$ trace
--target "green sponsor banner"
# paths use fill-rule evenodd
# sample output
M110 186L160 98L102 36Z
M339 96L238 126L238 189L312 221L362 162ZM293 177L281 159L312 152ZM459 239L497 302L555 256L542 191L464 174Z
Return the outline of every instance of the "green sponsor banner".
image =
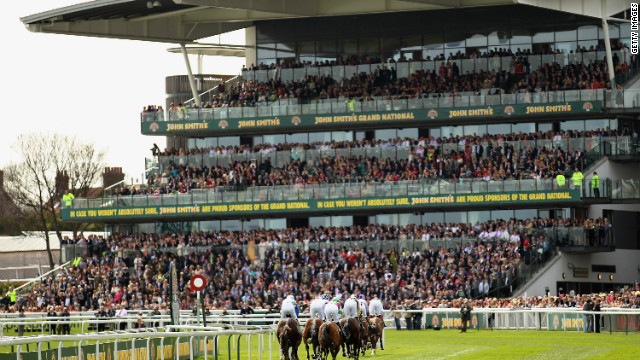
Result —
M280 129L284 132L293 131L298 127L321 130L326 129L346 128L358 124L368 125L416 122L415 126L419 126L418 122L453 119L511 117L530 117L559 114L574 114L594 112L601 112L601 101L581 102L530 104L498 105L479 107L433 108L375 112L367 112L332 114L290 115L248 118L212 119L206 119L194 121L154 121L141 123L141 130L143 134L173 134L201 132L208 133L234 133L253 132L269 129L271 133L275 129Z
M442 328L460 328L462 325L461 315L458 313L451 313L447 314L440 313L436 314L425 314L425 325L438 326ZM469 328L477 329L482 327L484 316L484 314L479 313L475 315L472 311L471 315L471 319L468 321L467 326Z
M104 219L133 219L194 216L203 215L232 215L236 214L265 215L276 213L298 213L303 212L386 209L412 209L465 206L472 205L491 205L568 202L580 200L580 190L572 189L570 190L523 192L509 192L474 194L436 195L389 197L375 197L336 199L319 199L284 201L237 202L181 205L167 205L124 207L107 207L87 209L62 209L61 216L63 220L71 220L78 221ZM159 198L150 198L150 201L163 201Z
M554 330L583 330L583 319L582 314L576 313L548 313L548 319L549 329Z

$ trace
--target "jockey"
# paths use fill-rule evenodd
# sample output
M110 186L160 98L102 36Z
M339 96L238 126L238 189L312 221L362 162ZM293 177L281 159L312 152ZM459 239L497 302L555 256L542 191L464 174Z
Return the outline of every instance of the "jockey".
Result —
M355 294L352 294L349 299L345 300L344 309L344 315L348 317L352 317L357 318L360 313L360 305L357 298Z
M369 307L364 295L365 294L360 294L358 298L358 300L360 307L361 312L363 312L359 315L367 319L368 307Z
M335 297L325 305L324 310L326 321L331 321L337 323L340 319L342 316L342 311L339 299Z
M287 317L290 317L296 320L299 312L297 304L293 295L289 295L282 301L281 308L281 319L283 319Z
M310 307L310 316L319 318L326 321L324 308L329 301L329 299L328 295L324 294L323 295L318 297L311 302Z
M383 320L383 308L382 303L375 294L369 304L369 316L373 317L376 316ZM383 323L384 325L384 320Z

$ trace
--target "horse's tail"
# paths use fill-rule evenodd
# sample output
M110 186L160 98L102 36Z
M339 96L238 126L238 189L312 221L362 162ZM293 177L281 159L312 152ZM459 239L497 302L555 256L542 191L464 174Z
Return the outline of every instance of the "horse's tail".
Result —
M329 325L326 325L321 328L321 332L320 336L322 341L325 345L330 343L331 341L330 335L329 332Z
M318 335L318 331L317 324L318 323L314 322L310 325L309 334L309 336L312 341L312 343L317 343Z
M287 324L283 326L282 331L280 335L280 340L281 344L284 343L284 340L288 340L288 338L290 335L292 328Z
M348 321L346 321L343 327L342 326L345 338L345 341L348 342L351 336L350 325Z

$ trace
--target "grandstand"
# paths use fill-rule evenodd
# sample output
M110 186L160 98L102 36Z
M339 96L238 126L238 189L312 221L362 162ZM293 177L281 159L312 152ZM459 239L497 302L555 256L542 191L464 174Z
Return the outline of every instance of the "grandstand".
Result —
M199 93L188 65L191 95L172 94L162 106L148 106L140 116L141 133L148 136L166 137L167 146L147 160L146 182L115 187L102 198L77 198L61 211L62 220L104 222L105 236L91 235L60 245L62 262L82 257L77 265L59 272L63 282L48 278L23 296L22 305L36 312L47 305L105 312L117 303L136 310L166 309L170 295L166 269L172 261L179 268L180 308L192 310L195 300L188 295L188 279L198 273L211 279L203 300L210 310L233 311L252 306L273 311L285 294L295 293L305 304L321 292L376 295L395 310L423 300L425 308L456 307L458 297L472 298L476 307L509 307L513 296L560 296L553 305L551 298L526 298L514 307L540 307L581 303L581 295L623 290L606 301L612 306L640 306L635 293L640 266L640 92L635 85L640 61L630 50L629 3L611 0L604 6L576 6L574 2L389 0L385 1L153 1L95 1L22 18L29 31L142 40L203 46L197 40L237 29L246 29L246 46L232 49L243 52L246 63L236 76ZM222 54L230 49L211 45L206 54Z

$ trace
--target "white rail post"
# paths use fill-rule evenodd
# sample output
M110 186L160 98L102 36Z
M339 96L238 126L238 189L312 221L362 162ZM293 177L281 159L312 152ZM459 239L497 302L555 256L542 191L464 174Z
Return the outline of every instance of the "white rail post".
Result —
M114 344L114 359L118 359L118 339L115 339Z
M78 360L82 360L82 347L81 347L84 340L80 340L78 343L77 348L77 356Z
M58 359L62 359L62 346L63 342L61 341L59 341L58 348Z
M161 360L165 360L164 349L164 337L161 337L160 340L160 348L161 356Z
M207 360L208 358L208 336L205 336L204 339L204 360Z
M189 353L190 360L193 360L194 356L193 355L194 351L193 342L194 336L191 336L189 339L189 343L190 355Z
M247 336L248 340L248 358L251 359L251 336L250 332Z
M22 358L21 354L22 350L22 345L17 345L16 348L16 360L21 360Z
M99 338L96 342L95 346L96 350L95 349L96 355L95 359L98 360L100 359L100 355L98 354L100 354L99 347L100 341Z
M176 351L176 360L179 360L180 358L180 337L178 337L177 336L175 345Z
M38 360L42 360L42 349L41 351L42 346L42 342L38 342L37 349L37 356Z
M151 360L151 354L150 356L151 350L151 338L147 338L146 344L147 354L147 360Z

